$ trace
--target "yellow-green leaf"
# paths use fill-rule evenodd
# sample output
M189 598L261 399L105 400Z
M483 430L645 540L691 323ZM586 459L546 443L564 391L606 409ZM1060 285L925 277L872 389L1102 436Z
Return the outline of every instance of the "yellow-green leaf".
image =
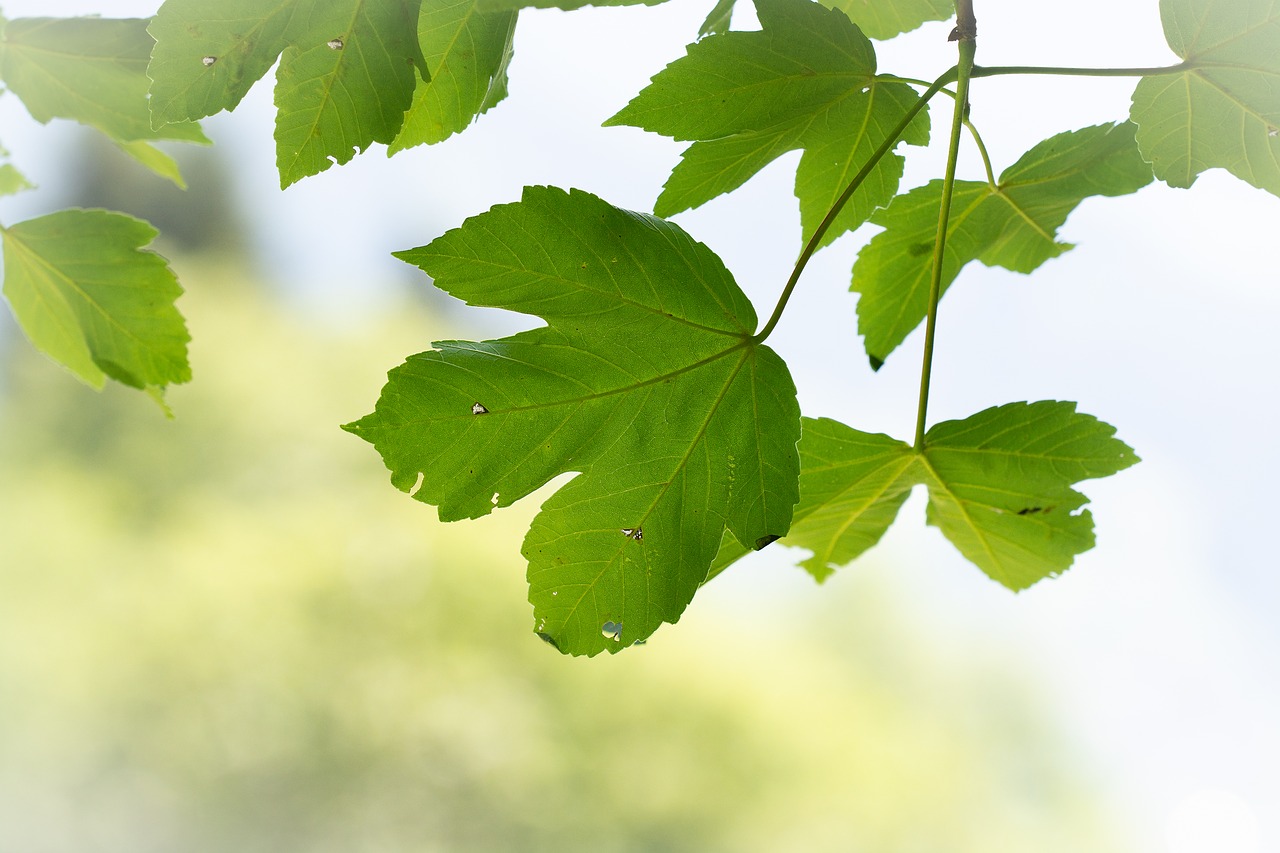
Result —
M158 233L148 223L122 214L103 210L66 210L19 223L3 231L4 292L22 329L35 346L63 364L90 386L101 388L107 376L132 387L160 392L168 385L189 381L191 373L187 358L188 332L174 302L182 291L163 257L145 248Z

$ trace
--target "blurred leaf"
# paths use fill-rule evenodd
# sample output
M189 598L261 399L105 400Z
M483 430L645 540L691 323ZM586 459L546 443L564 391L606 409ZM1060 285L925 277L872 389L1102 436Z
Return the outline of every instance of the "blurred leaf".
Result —
M868 37L879 40L886 40L915 29L925 22L945 20L956 14L953 0L820 0L825 6L843 11Z
M188 334L183 319L173 304L182 291L163 257L143 249L158 233L147 223L119 213L99 210L68 210L21 222L3 231L4 292L21 327L34 345L61 363L89 385L101 389L107 376L127 385L160 394L168 384L187 382L191 375L187 357Z
M1144 77L1134 92L1131 116L1138 126L1137 140L1144 156L1152 163L1156 176L1176 187L1189 187L1203 170L1220 167L1258 188L1280 195L1280 84L1280 7L1270 0L1161 0L1160 6L1166 37L1172 50L1184 60L1185 71L1179 74Z
M420 144L434 144L464 129L477 117L501 101L507 95L507 70L512 57L512 41L517 17L515 12L482 13L477 10L477 0L442 0L423 4L418 21L418 36L427 74L420 79L400 132L389 148L389 155Z
M346 427L378 448L397 487L439 507L442 520L477 517L518 500L562 473L582 472L544 503L524 543L537 629L567 653L592 655L646 639L663 622L675 622L705 577L726 527L743 543L764 543L786 532L797 496L799 413L790 376L780 358L751 338L757 316L717 256L673 224L615 208L585 192L528 187L520 203L495 207L424 247L398 254L431 275L439 287L473 305L500 307L544 317L550 325L493 342L442 342L392 372L374 413Z
M808 0L761 0L757 5L762 31L715 34L688 47L686 56L673 62L605 125L633 125L680 140L697 140L682 156L654 207L656 214L670 216L733 190L783 153L799 148L806 150L795 179L805 240L809 239L849 181L918 98L909 85L875 80L876 62L872 45L844 14L826 9ZM896 194L902 171L902 158L891 154L882 159L824 236L822 246L858 226ZM902 137L912 145L928 142L928 118L923 112Z
M186 182L177 163L172 157L145 141L116 142L119 149L128 156L155 174L169 181L180 189L186 189Z
M477 0L477 6L483 12L511 11L524 8L575 10L588 6L607 7L638 5L653 6L667 1L665 0Z
M1060 134L1038 144L1002 174L996 186L984 182L956 181L941 279L944 292L967 263L976 260L1024 274L1073 247L1056 241L1056 231L1083 199L1093 195L1116 196L1134 192L1152 181L1151 167L1143 160L1134 141L1134 125L1101 125ZM880 364L924 318L927 310L932 259L943 181L936 180L900 196L870 220L884 228L860 253L853 269L852 290L858 293L859 332L864 336L866 352L874 364Z
M0 197L12 195L34 187L19 170L10 163L0 164Z
M0 49L0 75L10 90L19 96L33 117L44 124L55 118L71 119L96 128L118 143L163 139L205 143L209 142L196 123L182 121L153 129L148 109L146 67L153 43L146 30L146 19L53 18L32 18L7 21Z
M203 0L166 0L149 27L156 41L150 67L152 121L159 123L203 117L236 106L251 86L280 58L275 96L277 161L282 187L346 161L374 142L392 143L401 129L423 62L415 35L419 3L414 0L387 0L383 2L308 0L223 0L214 7Z

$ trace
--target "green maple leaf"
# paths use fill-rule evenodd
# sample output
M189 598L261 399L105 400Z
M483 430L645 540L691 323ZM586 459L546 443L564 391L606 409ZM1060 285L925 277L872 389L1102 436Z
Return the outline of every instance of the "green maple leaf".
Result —
M965 419L937 424L927 433L923 453L889 436L862 432L830 420L804 419L801 443L800 503L795 508L792 530L781 542L810 550L813 555L801 564L820 581L876 544L891 524L914 486L925 485L929 495L927 518L972 562L1004 586L1017 591L1068 569L1076 556L1094 545L1092 514L1081 508L1088 500L1072 488L1078 481L1109 476L1139 461L1130 448L1114 436L1115 428L1075 411L1075 403L1044 401L1035 403L1013 403L989 409ZM747 552L726 537L711 574L715 575Z
M515 12L482 13L477 8L477 0L439 0L423 5L418 24L418 36L427 74L419 83L400 132L389 148L389 155L420 144L434 144L464 129L477 117L505 98L507 91L507 69L512 57L512 42L517 16Z
M1176 187L1189 187L1203 170L1220 167L1254 186L1280 196L1280 66L1280 6L1270 0L1161 0L1160 6L1166 37L1172 50L1184 60L1182 74L1143 77L1134 92L1131 117L1139 126L1137 139L1143 153L1153 165L1156 176Z
M277 160L282 187L351 160L355 153L376 142L392 143L400 132L424 63L416 36L420 0L221 0L216 5L203 0L166 0L151 23L150 31L156 42L150 63L152 121L160 124L206 116L236 106L252 86L280 58L275 95Z
M1082 200L1093 195L1116 196L1134 192L1152 181L1151 168L1137 151L1132 123L1096 126L1060 134L1036 145L1002 174L996 186L984 182L956 181L944 257L942 284L944 292L965 265L974 260L1025 274L1073 247L1056 239L1057 230ZM933 250L943 183L937 180L894 199L888 207L874 214L870 221L885 228L861 251L853 269L852 290L859 293L859 329L872 364L877 368L924 318L927 310Z
M34 345L70 369L87 384L99 389L108 377L159 396L165 386L190 380L186 346L190 336L174 303L182 291L163 257L143 249L158 233L149 224L120 213L98 210L67 210L22 222L3 230L4 292L21 327Z
M763 30L712 35L688 47L686 56L672 63L605 125L633 125L695 144L685 151L655 205L657 215L668 216L699 205L737 187L783 153L804 148L796 182L804 236L807 241L851 179L919 97L907 84L877 80L873 45L844 14L805 0L759 0L757 7ZM888 154L862 184L823 239L823 246L860 224L896 194L902 171L902 157ZM928 120L923 112L902 137L907 143L928 143Z
M149 145L153 139L209 143L197 124L185 120L153 128L148 107L146 69L153 43L146 30L146 19L36 18L3 22L3 35L0 39L0 77L21 100L34 118L44 124L55 118L71 119L99 130L146 167L181 186L181 178L171 158Z
M519 203L494 207L426 246L398 254L431 275L439 287L471 304L503 308L543 317L549 325L492 342L441 342L392 371L374 413L344 428L375 444L398 487L437 507L443 520L477 517L515 502L564 472L580 473L544 503L524 542L537 631L567 653L593 655L644 640L662 623L676 621L705 577L727 528L738 541L761 546L787 531L797 494L799 413L789 372L776 354L753 339L756 313L716 255L672 223L615 208L586 192L528 187Z

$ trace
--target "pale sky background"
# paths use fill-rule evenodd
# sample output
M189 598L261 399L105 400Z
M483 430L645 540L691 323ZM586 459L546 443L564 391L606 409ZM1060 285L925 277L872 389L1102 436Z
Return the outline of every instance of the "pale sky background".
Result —
M1097 524L1098 544L1065 576L1016 596L990 582L923 521L923 496L914 497L872 559L842 571L884 573L905 590L942 645L956 634L1010 649L1042 683L1116 804L1139 853L1260 853L1280 848L1280 637L1280 578L1270 502L1280 462L1275 443L1280 279L1276 258L1280 200L1215 170L1186 192L1155 185L1127 198L1086 200L1062 231L1078 248L1027 277L970 264L942 303L930 421L955 418L1013 400L1068 399L1113 425L1145 461L1113 478L1084 484ZM237 112L204 123L231 161L269 269L304 309L328 323L369 312L393 293L386 282L427 282L388 253L424 243L492 204L515 200L526 183L585 188L622 207L649 210L682 146L634 129L598 127L692 39L712 0L676 0L655 8L523 13L518 31L510 98L459 138L387 159L379 149L280 193L273 163L271 81L260 82ZM918 329L876 375L869 372L858 339L848 271L866 230L819 254L770 343L790 362L805 412L909 439L913 427L922 334ZM1156 0L1078 0L1070 4L977 0L980 64L1157 65L1176 61L1163 42ZM798 214L791 188L798 152L782 158L737 192L676 219L715 250L767 317L799 246ZM1134 80L1000 79L975 81L972 112L999 170L1049 134L1126 117ZM744 625L768 632L786 605L824 593L771 548L703 590L684 618L711 607L733 612ZM955 61L940 22L881 49L881 70L930 79ZM7 97L0 106L4 143L33 181L55 189L59 166L44 155L49 138ZM159 2L8 0L5 15L150 15ZM940 175L941 144L910 150L905 187ZM0 204L6 223L43 208L45 196L32 194ZM519 327L520 320L476 311L478 334L492 336ZM371 405L388 367L368 365ZM969 147L960 176L980 179L981 167ZM949 101L934 114L935 140L944 137Z

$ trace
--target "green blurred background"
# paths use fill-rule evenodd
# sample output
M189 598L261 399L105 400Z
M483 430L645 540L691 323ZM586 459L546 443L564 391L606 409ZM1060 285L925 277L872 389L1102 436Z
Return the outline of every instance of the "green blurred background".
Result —
M270 83L257 85L237 111L205 122L217 146L181 155L191 189L183 195L61 123L38 128L11 98L0 98L0 138L41 190L0 201L4 224L68 204L114 206L155 221L187 294L178 302L192 328L195 383L172 391L173 423L142 395L112 387L96 396L30 348L0 309L0 853L169 853L173 851L764 851L1266 853L1280 846L1280 711L1280 585L1271 507L1280 450L1267 431L1280 417L1273 373L1280 356L1274 236L1280 201L1212 171L1188 194L1157 186L1073 213L1065 237L1081 246L1027 278L974 266L945 302L932 411L943 420L1013 399L1071 399L1117 426L1145 463L1088 486L1100 543L1063 577L1015 597L985 579L924 523L917 495L879 547L819 588L779 545L752 556L702 590L681 621L617 657L567 660L535 638L518 546L544 492L485 520L448 525L392 487L373 449L337 427L370 411L386 370L440 338L488 338L524 326L501 312L463 310L389 253L423 243L531 182L581 187L632 210L650 206L682 146L628 128L596 128L684 46L712 3L684 1L644 9L522 13L510 98L460 138L386 159L376 152L277 193ZM821 252L774 340L793 368L804 411L903 436L913 427L918 361L908 355L871 374L854 329L847 270L863 234ZM1065 18L1053 4L982 0L983 62L1110 65L1169 62L1155 1L1079 0ZM784 157L733 195L679 218L721 256L759 307L771 304L789 271L799 231L790 189L796 159ZM974 113L1002 165L1048 134L1125 115L1133 81L1036 81L987 79ZM881 68L932 77L952 61L943 22L883 48ZM6 15L152 14L160 0L2 0ZM937 177L941 148L910 158L906 186Z

